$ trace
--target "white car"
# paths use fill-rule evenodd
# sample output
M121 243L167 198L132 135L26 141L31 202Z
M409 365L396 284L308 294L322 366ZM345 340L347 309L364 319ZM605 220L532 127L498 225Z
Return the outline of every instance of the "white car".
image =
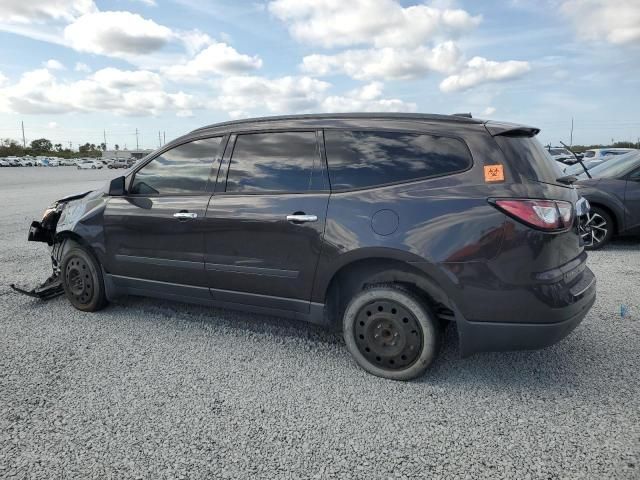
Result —
M0 158L0 167L10 167L11 165L9 161L4 158Z
M49 158L48 165L50 167L56 167L60 166L60 161L56 158Z
M585 151L583 159L586 160L602 160L611 158L616 156L625 154L632 151L637 150L630 148L604 148L600 149L590 149Z
M77 163L77 169L102 169L103 167L102 163L98 161L94 160L83 160Z

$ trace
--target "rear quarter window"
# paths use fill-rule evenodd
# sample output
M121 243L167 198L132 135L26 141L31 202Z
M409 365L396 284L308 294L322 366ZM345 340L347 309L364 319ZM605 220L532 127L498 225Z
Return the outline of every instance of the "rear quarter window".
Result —
M519 136L498 136L494 137L501 149L511 169L516 171L522 176L531 180L540 182L557 184L563 186L567 186L557 182L557 179L565 175L562 171L557 161L552 159L547 153L545 149L535 137Z
M472 161L468 148L462 141L454 138L407 132L363 131L325 130L325 143L332 190L350 190L450 174L463 171L471 167Z

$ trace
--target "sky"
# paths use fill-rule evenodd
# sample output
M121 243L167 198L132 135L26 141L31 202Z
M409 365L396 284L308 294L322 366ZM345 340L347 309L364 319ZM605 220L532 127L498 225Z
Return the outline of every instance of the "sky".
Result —
M574 123L573 144L592 144L623 140L640 141L640 0L438 0L425 2L393 0L1 0L0 9L0 138L22 139L21 121L28 141L44 137L74 148L80 143L101 143L106 136L108 146L152 148L201 126L236 118L295 113L370 111L441 113L471 112L474 117L523 123L541 128L540 140L546 144L569 143L572 117Z

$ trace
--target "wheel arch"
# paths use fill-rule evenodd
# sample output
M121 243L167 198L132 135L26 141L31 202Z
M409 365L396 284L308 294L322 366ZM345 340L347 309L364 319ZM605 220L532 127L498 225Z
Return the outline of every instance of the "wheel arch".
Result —
M454 320L454 314L450 298L434 278L424 271L424 259L420 269L409 261L385 256L371 256L363 258L357 258L343 264L332 275L324 291L325 312L328 316L327 320L330 325L335 326L339 325L346 306L349 301L355 294L371 285L384 284L399 284L416 295L428 305L439 318L447 320Z
M616 235L620 233L622 226L621 221L618 214L615 209L605 203L595 200L590 202L591 207L596 207L601 209L607 212L610 216L613 222L613 231Z

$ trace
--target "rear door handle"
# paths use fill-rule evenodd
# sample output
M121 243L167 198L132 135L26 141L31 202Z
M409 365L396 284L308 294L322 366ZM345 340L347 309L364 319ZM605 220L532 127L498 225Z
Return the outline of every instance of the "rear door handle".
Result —
M286 220L293 223L297 223L316 222L318 219L316 215L298 214L291 214L293 215L288 215L286 216Z
M178 212L173 214L173 217L183 220L189 219L193 219L197 218L197 213L187 212Z

